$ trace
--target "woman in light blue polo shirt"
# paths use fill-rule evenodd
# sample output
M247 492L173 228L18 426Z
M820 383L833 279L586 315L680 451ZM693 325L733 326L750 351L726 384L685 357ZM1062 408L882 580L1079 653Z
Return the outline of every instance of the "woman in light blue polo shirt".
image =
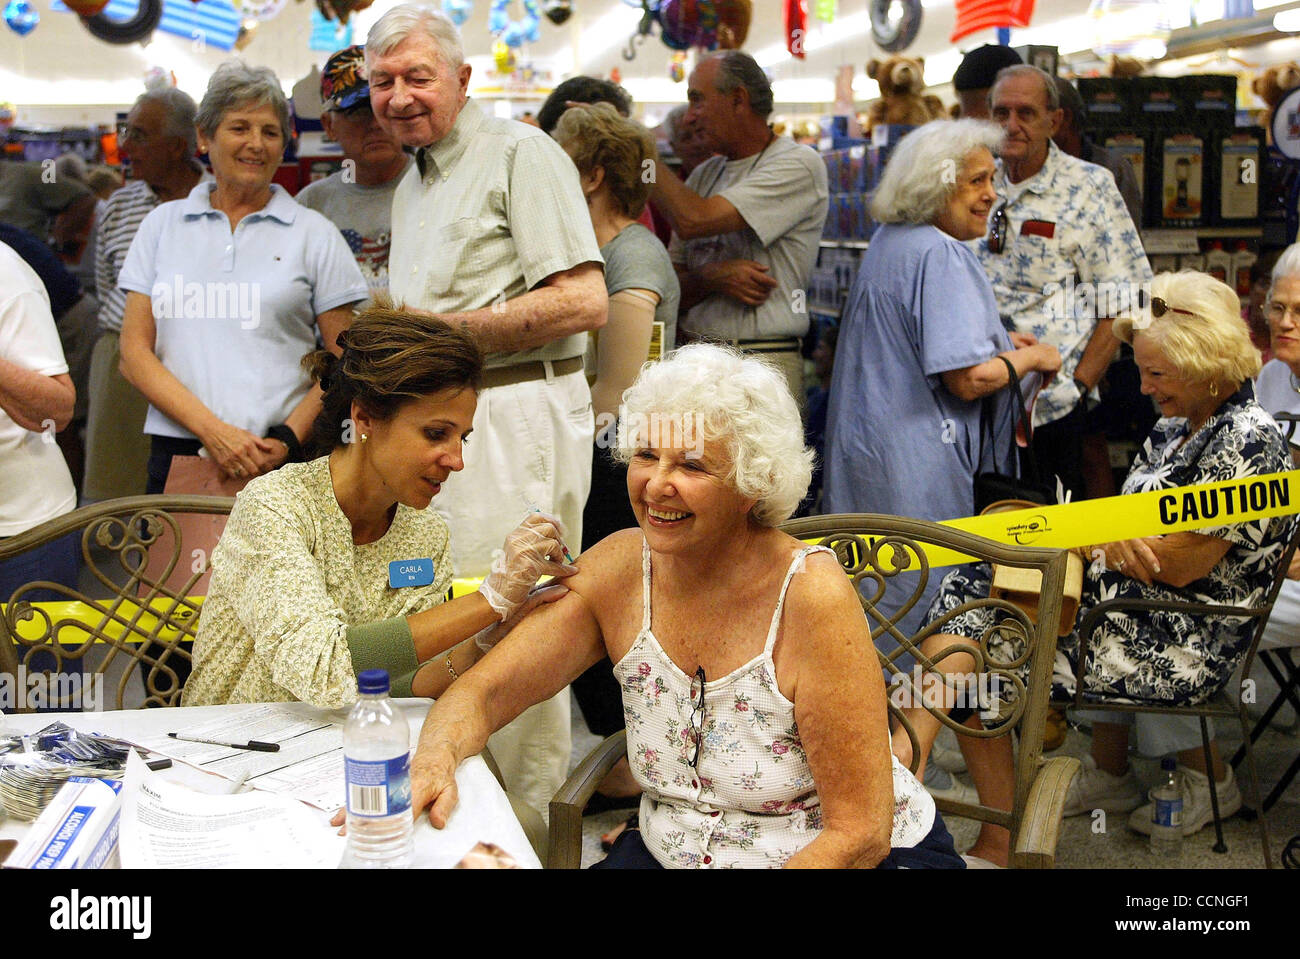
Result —
M365 282L339 230L321 215L300 206L273 180L289 134L289 107L274 73L231 60L214 72L196 117L200 150L210 155L215 183L200 183L186 198L160 205L142 222L117 280L127 295L121 339L123 374L150 402L144 431L151 436L148 493L162 493L173 455L196 454L201 448L231 478L247 480L301 457L301 444L322 404L299 362L315 345L318 331L327 349L337 353L336 337L350 322L353 305L368 295Z

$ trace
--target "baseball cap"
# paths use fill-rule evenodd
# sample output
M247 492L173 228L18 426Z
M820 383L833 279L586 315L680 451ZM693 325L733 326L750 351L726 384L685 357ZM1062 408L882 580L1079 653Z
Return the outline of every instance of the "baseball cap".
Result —
M364 46L352 45L331 55L326 62L321 74L321 97L324 108L328 110L347 110L364 101L368 101L369 89L364 59Z
M1010 66L1023 64L1023 60L1017 52L1008 46L993 44L986 44L967 53L952 77L952 84L956 91L980 90L991 88L999 71Z

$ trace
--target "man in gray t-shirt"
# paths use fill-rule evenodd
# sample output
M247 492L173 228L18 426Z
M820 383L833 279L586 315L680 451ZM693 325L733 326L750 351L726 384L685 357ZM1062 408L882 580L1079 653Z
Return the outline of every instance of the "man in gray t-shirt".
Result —
M770 83L753 58L739 51L728 51L702 59L689 78L687 119L719 155L701 162L684 185L660 162L651 198L673 223L674 235L669 251L681 281L681 338L728 341L747 351L762 354L784 371L796 401L803 404L801 338L807 331L806 286L816 259L828 207L828 185L825 165L814 151L773 133L766 122L773 105Z
M340 145L345 156L343 169L306 187L295 197L299 203L324 215L340 229L371 290L387 290L393 194L411 161L396 137L376 123L370 104L362 46L354 45L332 54L321 74L321 91L325 109L321 117L326 134Z

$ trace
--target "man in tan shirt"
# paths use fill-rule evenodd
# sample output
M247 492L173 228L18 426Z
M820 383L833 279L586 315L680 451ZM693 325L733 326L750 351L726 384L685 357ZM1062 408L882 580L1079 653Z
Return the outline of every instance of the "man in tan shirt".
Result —
M394 199L389 281L394 300L473 329L488 356L471 442L465 449L465 470L439 495L437 507L452 528L453 558L458 576L482 576L490 569L494 552L527 509L536 507L561 518L569 544L580 543L582 510L589 490L594 424L582 362L587 332L605 324L607 305L601 259L573 163L552 140L535 127L490 116L466 96L470 74L455 26L429 7L402 4L380 18L367 36L366 55L373 110L378 122L416 152L416 162L399 184ZM568 691L534 708L492 738L491 745L509 788L542 813L567 772L569 739Z

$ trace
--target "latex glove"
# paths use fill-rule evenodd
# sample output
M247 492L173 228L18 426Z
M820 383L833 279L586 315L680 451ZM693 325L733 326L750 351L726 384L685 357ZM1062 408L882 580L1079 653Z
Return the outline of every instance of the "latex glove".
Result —
M480 586L480 590L502 621L509 619L512 613L527 600L530 590L542 575L567 576L577 572L577 568L564 562L566 550L563 540L563 528L558 518L539 512L531 512L516 529L506 537L503 549L494 553L492 570Z

